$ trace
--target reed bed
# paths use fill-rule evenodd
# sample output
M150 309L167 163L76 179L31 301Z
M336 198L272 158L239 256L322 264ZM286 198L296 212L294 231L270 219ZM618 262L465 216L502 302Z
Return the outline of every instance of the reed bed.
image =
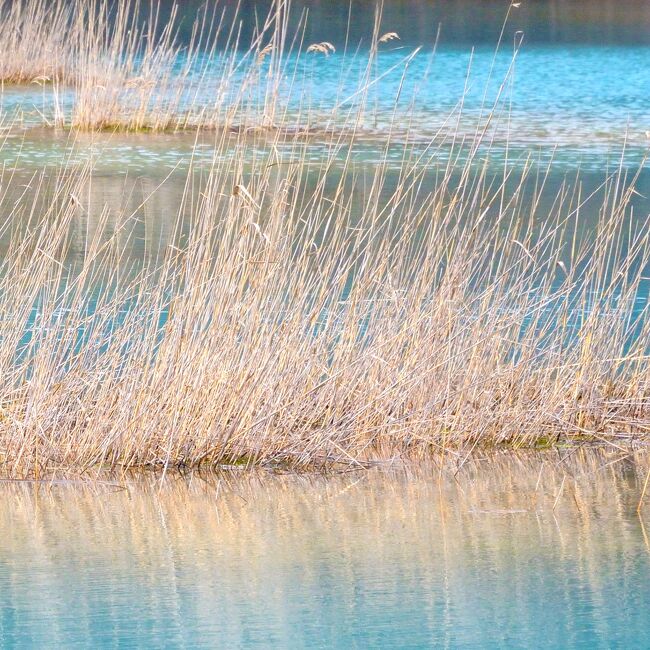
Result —
M79 0L44 3L39 0L20 0L15 3L0 4L2 60L0 64L0 79L5 84L38 84L43 86L43 110L38 110L37 120L44 125L85 131L172 132L198 129L236 131L288 129L303 134L332 125L342 127L338 103L322 107L319 124L310 125L315 111L304 88L318 79L318 66L336 49L331 43L304 43L306 16L293 16L290 0L274 0L267 15L259 15L250 41L244 43L239 5L215 2L205 3L194 18L189 39L182 43L178 33L183 6L175 6L163 21L159 3L136 0ZM374 68L378 51L400 37L395 32L380 33L378 19L367 56L359 55L360 84L351 98L332 98L357 104L382 76ZM290 124L284 123L290 96L295 101ZM411 51L397 68L407 64L416 53Z
M37 0L1 0L0 5L0 83L11 84L47 83L59 80L64 76L69 62L69 27L72 15L71 6L59 0L50 3Z
M11 476L43 475L59 468L80 473L92 468L158 467L164 469L235 464L301 468L337 464L357 466L396 457L422 458L440 452L463 458L479 447L515 448L599 441L617 447L647 439L650 428L647 297L649 225L629 212L634 183L621 168L602 187L599 223L585 229L580 218L588 200L576 185L560 191L551 210L538 208L546 175L532 165L494 177L475 155L432 172L438 153L403 146L397 177L385 163L360 172L346 143L330 142L329 152L317 166L307 164L308 144L295 142L280 155L279 143L251 160L249 139L241 135L227 156L219 147L208 173L189 172L181 213L192 215L182 238L180 217L157 261L130 270L124 244L136 215L126 213L116 220L106 211L88 234L83 260L68 264L70 230L89 209L84 200L91 178L75 171L50 180L45 209L19 215L27 226L6 235L11 241L0 269L0 405L0 462Z
M280 0L260 26L252 43L244 44L239 41L238 8L207 2L195 17L189 42L181 44L178 38L179 18L177 5L163 22L160 4L138 0L84 0L44 2L40 0L4 1L0 2L0 80L4 85L37 84L44 87L44 103L48 108L38 114L45 125L95 131L110 130L157 132L190 128L227 128L224 101L228 101L227 111L236 111L243 98L259 92L260 78L269 83L269 75L259 73L265 60L264 72L268 73L270 59L276 59L286 25L288 9L284 0Z
M650 429L648 277L650 227L631 208L635 185L624 164L606 177L598 196L584 196L579 182L561 187L550 208L541 199L549 171L523 159L511 165L507 145L500 165L491 164L495 127L503 117L499 101L482 113L471 136L457 129L426 142L413 143L408 116L396 108L381 136L379 158L365 168L356 162L375 85L374 61L380 48L397 37L381 33L378 14L371 50L353 102L338 101L332 119L339 127L320 132L318 163L311 157L312 138L295 137L316 118L307 96L297 116L283 106L278 79L292 78L286 54L309 46L288 36L286 4L279 2L261 27L248 56L253 73L233 97L228 84L240 63L237 30L211 11L196 30L189 61L216 50L216 37L204 42L202 34L226 34L224 84L204 122L231 126L215 130L211 165L189 170L179 214L159 255L134 267L126 252L138 213L105 211L89 224L91 171L66 170L32 179L29 192L4 208L11 213L0 233L8 248L0 263L0 464L9 476L39 476L60 470L82 473L92 468L154 467L163 469L233 464L299 468L338 465L359 466L396 457L422 458L440 452L464 459L476 448L505 446L511 448L599 442L616 447L647 439ZM179 69L173 27L137 18L138 4L98 2L74 13L72 41L79 69L68 75L78 87L73 123L83 128L176 128L189 79L200 90L207 67ZM82 259L71 262L72 230L84 242ZM598 223L585 223L583 213L599 200ZM255 116L249 128L231 128L246 114ZM3 189L14 183L12 170L4 168ZM164 181L149 200L165 191Z
M3 0L0 5L0 81L3 85L36 84L44 87L44 98L51 107L51 113L38 112L44 124L86 130L104 130L109 129L159 131L182 128L195 108L187 101L200 90L208 92L200 81L205 72L199 59L214 63L217 56L215 50L223 24L217 24L219 6L214 3L196 16L190 43L182 46L177 42L177 6L164 24L160 17L160 5L139 0L83 0L44 2L40 0ZM230 41L226 38L222 44L225 51L229 49ZM66 96L72 92L72 103Z

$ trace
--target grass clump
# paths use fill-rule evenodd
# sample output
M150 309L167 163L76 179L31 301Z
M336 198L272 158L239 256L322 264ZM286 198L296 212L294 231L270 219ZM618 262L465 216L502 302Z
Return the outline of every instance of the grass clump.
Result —
M251 73L233 96L227 82L239 64L236 31L208 13L204 19L231 44L212 111L179 119L190 79L200 90L204 76L178 66L173 24L140 28L133 5L116 4L117 20L99 0L72 21L78 69L67 77L77 90L71 125L89 129L160 130L218 123L209 167L189 170L179 215L157 257L131 269L127 245L139 219L137 213L105 211L89 220L91 173L63 173L31 185L33 194L10 205L11 218L2 227L8 250L0 262L0 451L3 472L13 476L40 475L60 469L82 473L90 468L199 467L231 464L306 467L340 464L364 467L369 461L447 453L463 459L476 448L547 446L551 441L602 442L619 447L650 434L648 271L650 229L646 219L632 218L633 183L623 166L606 179L597 197L584 197L579 184L562 186L550 204L541 200L548 174L525 159L514 162L506 147L496 174L491 162L500 107L482 110L475 129L412 143L408 116L399 111L400 86L372 166L358 165L355 153L362 146L376 57L381 38L378 19L369 59L352 102L340 101L319 134L319 160L314 163L310 140L294 137L317 121L306 96L298 117L282 107L278 82L289 70L285 4L277 3L248 53ZM81 258L70 262L71 232L84 242ZM255 128L233 128L250 107ZM596 222L584 224L585 205L599 215ZM201 29L197 29L191 52L202 52ZM146 203L167 190L163 181Z
M650 428L647 303L642 309L650 232L647 223L631 223L628 206L633 191L617 173L606 182L599 221L588 233L579 228L585 201L578 191L560 191L552 209L538 214L540 179L528 168L506 184L470 159L460 170L451 168L433 180L427 173L437 154L416 157L407 144L397 178L382 164L362 181L344 146L331 142L330 153L317 168L307 165L308 144L293 143L290 165L276 165L275 152L245 163L249 145L243 136L228 157L218 150L207 178L194 190L196 176L190 173L182 213L191 215L186 240L176 237L186 222L180 218L158 261L127 274L124 240L133 216L94 225L83 259L72 268L65 263L69 229L84 209L84 178L62 176L37 227L14 237L0 269L1 404L0 451L7 474L42 474L57 467L80 472L92 467L203 467L235 462L301 467L339 463L364 466L369 460L426 456L442 451L462 457L476 448L547 446L549 441L604 442L616 446L647 438Z
M315 77L322 62L313 53L335 53L335 46L328 42L304 44L306 16L298 16L295 34L289 32L291 1L274 0L267 14L257 17L250 42L243 42L240 6L205 2L194 16L190 37L182 42L178 34L183 5L174 5L164 21L158 0L148 3L141 0L80 0L45 3L35 0L19 0L15 3L0 2L0 80L5 84L37 83L43 87L43 110L36 111L42 124L85 131L100 131L165 133L169 131L275 129L289 126L299 133L311 130L309 100L304 94L304 84L315 80L306 74L306 58ZM379 81L372 74L379 46L399 37L393 32L380 35L377 21L367 61L358 60L363 79L351 98L334 98L346 103L363 95ZM297 105L289 125L285 121L289 95ZM339 106L324 106L328 122L335 118ZM407 65L416 53L410 53L401 64Z
M1 0L0 5L0 82L4 84L14 84L47 83L59 81L64 77L69 63L69 29L72 13L72 6L59 0L51 2L43 2L39 0Z

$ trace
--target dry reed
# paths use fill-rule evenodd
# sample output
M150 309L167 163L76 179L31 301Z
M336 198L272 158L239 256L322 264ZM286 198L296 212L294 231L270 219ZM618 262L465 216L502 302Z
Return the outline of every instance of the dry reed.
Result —
M72 13L71 6L59 0L50 3L37 0L1 0L0 6L0 81L4 84L21 84L53 82L62 78L69 60L69 26Z
M45 214L31 216L28 232L15 235L2 263L0 285L1 386L0 459L10 475L42 474L58 467L80 472L92 467L154 466L163 468L231 463L304 466L340 463L360 466L373 459L426 456L439 451L465 456L476 446L530 447L561 442L602 441L618 446L647 437L650 427L648 320L633 307L642 296L650 233L646 223L631 224L627 207L633 191L618 174L607 183L600 219L591 236L580 233L579 216L586 200L577 192L561 191L552 211L538 214L539 193L527 194L531 171L525 170L515 184L497 183L470 159L458 180L453 166L429 188L428 160L410 159L407 146L397 184L391 188L387 166L381 165L361 184L349 159L340 159L336 146L317 170L306 166L307 146L294 143L293 165L275 165L274 155L245 164L248 143L243 135L231 156L218 155L199 195L188 189L183 210L192 214L187 243L167 248L160 263L127 274L122 236L133 215L95 225L82 262L73 269L64 264L69 229L83 208L87 177L60 176Z
M0 79L5 83L36 83L44 85L44 111L38 113L45 125L93 131L141 131L154 132L205 129L234 130L289 128L295 131L305 130L298 111L293 114L290 126L282 122L284 96L293 94L299 106L307 101L298 85L306 80L299 73L302 53L321 53L328 56L336 51L332 43L325 41L309 45L302 42L306 18L298 17L295 33L289 34L290 0L275 0L254 31L251 42L242 42L239 7L206 2L196 15L187 44L178 39L178 5L164 23L160 16L160 5L139 0L80 0L70 3L58 0L49 5L38 0L22 0L9 6L0 3L0 47L2 52ZM400 37L394 32L374 35L364 83L375 85L370 73L378 45ZM365 92L363 85L355 95Z
M267 102L277 101L278 82L287 34L288 2L277 0L249 43L240 43L239 8L206 2L195 17L188 42L181 44L178 38L178 6L174 6L165 23L160 17L160 5L139 0L86 0L43 2L39 0L19 0L14 3L3 0L0 4L0 81L4 84L36 83L44 86L44 98L50 100L54 115L41 114L44 124L85 130L162 131L203 128L230 128L233 116L242 114L240 122L252 111L250 124L238 123L241 128L270 122ZM256 101L268 94L259 110Z
M486 114L469 143L459 135L413 147L400 132L406 117L396 110L382 140L382 153L371 174L359 172L353 157L374 83L374 62L381 39L378 19L368 64L353 102L337 101L335 118L343 128L327 133L318 164L310 162L309 143L286 135L314 118L308 106L295 118L281 105L278 80L288 75L286 52L303 44L287 39L285 3L276 6L247 55L255 72L233 100L226 90L214 104L221 123L230 124L252 105L276 128L265 131L241 129L214 139L214 160L198 194L192 189L196 176L191 169L174 233L180 233L183 214L191 214L187 240L174 237L157 262L129 272L123 238L136 216L128 213L110 223L108 210L88 234L83 260L72 268L66 262L70 230L87 210L88 174L62 174L53 180L52 199L20 201L25 227L5 234L11 242L0 264L0 464L10 476L42 475L60 468L80 473L92 468L212 466L229 463L300 467L338 463L359 466L377 458L423 457L439 451L465 458L476 446L537 446L565 442L598 441L617 446L648 437L650 426L647 299L648 223L629 218L634 188L622 168L605 182L599 221L586 236L581 218L588 199L576 189L561 188L551 209L540 208L545 175L528 163L518 175L508 166L495 178L485 163L496 111ZM76 79L78 98L73 123L88 128L166 128L177 124L183 90L172 104L157 103L156 92L193 75L171 71L177 54L172 27L148 23L156 47L142 46L129 11L112 23L102 3L89 9L99 20L74 46L86 52ZM223 77L227 81L241 60L233 54L238 35L230 29L231 53ZM265 82L257 87L261 65L268 65ZM88 14L80 14L75 25L88 26ZM202 51L198 29L193 51Z

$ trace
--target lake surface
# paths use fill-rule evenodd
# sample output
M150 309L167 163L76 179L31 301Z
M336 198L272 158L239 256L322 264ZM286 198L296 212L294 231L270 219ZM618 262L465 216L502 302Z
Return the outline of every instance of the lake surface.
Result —
M533 455L503 455L415 467L397 465L330 476L234 472L188 477L109 479L104 483L38 485L18 482L0 484L0 645L7 648L50 647L258 647L389 648L464 647L641 648L650 645L650 493L638 514L637 507L650 462L647 454L571 450Z
M377 161L383 154L382 143L389 130L398 144L401 139L427 146L435 139L440 145L440 158L444 158L451 136L473 138L491 112L488 143L490 156L498 161L507 149L510 164L533 155L562 168L600 170L621 161L632 169L641 165L650 145L650 111L647 100L650 87L650 8L645 2L602 0L537 0L509 8L507 1L451 0L433 4L419 0L385 2L378 33L397 32L401 38L381 44L366 80L376 4L367 0L292 3L287 21L290 39L278 85L278 111L287 111L288 121L315 129L335 129L357 119L356 108L365 100L363 119L356 125L361 158ZM6 138L0 160L23 167L93 160L100 167L149 173L188 163L195 138L77 137L41 128L45 120L53 122L56 111L69 114L74 103L73 90L34 83L25 86L1 88L2 133ZM229 91L222 90L222 75L227 57L219 50L212 58L199 57L190 71L181 109L210 110L220 93L238 95L248 66L229 72ZM272 4L267 0L245 1L237 17L241 28L242 58L260 19ZM189 27L204 3L187 2L180 13L178 43L188 43ZM328 56L305 53L310 42L330 41L337 50ZM208 160L213 149L207 136L195 156ZM323 155L317 138L311 144L314 161ZM162 1L162 25L173 3ZM258 81L262 89L268 69L262 65ZM246 104L250 109L259 99L252 90ZM235 18L233 5L224 5L225 16ZM357 93L362 84L370 84L367 95ZM178 69L185 63L181 52Z
M507 45L495 54L494 46L471 47L454 44L421 50L416 54L413 46L387 44L378 55L361 122L357 125L359 156L375 162L382 156L385 136L392 133L395 165L400 160L400 143L407 141L422 148L437 142L443 160L453 140L471 139L492 115L484 149L498 162L507 150L512 163L531 155L569 169L597 169L618 164L624 151L623 163L630 168L641 165L650 144L650 113L646 99L650 90L650 46L523 45L513 61L513 46ZM64 132L42 134L43 115L53 117L55 102L66 115L71 112L75 94L68 89L55 98L50 89L35 86L5 89L0 99L8 132L0 159L23 167L72 161L78 163L93 160L101 168L128 165L141 172L157 166L161 171L189 161L195 138L181 135L150 138L139 136L72 136ZM358 92L369 62L364 50L354 53L337 52L327 57L300 53L286 57L286 73L280 82L278 109L288 113L288 121L316 130L336 130L356 122L362 97ZM190 90L184 109L210 109L222 78L216 73L202 80L202 92L197 98ZM203 137L197 160L208 160L214 148L208 135ZM317 161L323 143L313 137L309 154ZM243 75L231 78L232 94L244 81ZM218 72L221 64L217 56L213 63L200 63ZM305 117L305 104L309 104L309 116Z
M417 467L394 465L330 476L227 471L217 475L106 477L97 482L0 482L0 648L147 647L323 647L650 648L650 489L637 512L650 464L649 455L612 448L593 451L572 448L536 455L470 456ZM513 182L531 160L549 175L533 218L543 224L559 190L568 183L595 197L583 206L579 227L586 237L593 233L602 208L602 182L616 170L639 175L628 220L633 231L650 213L650 173L645 162L650 140L650 2L524 0L508 19L499 52L494 53L509 3L493 0L389 1L385 3L381 31L397 31L402 39L382 46L353 150L341 149L341 160L350 155L359 188L349 205L353 216L365 210L363 188L381 162L386 169L385 195L397 184L406 145L416 154L434 147L423 182L425 192L434 189L437 171L465 155L457 139L471 139L496 105L485 147L475 159L495 177L513 169ZM0 217L14 225L0 235L0 256L4 256L34 197L48 203L48 183L63 165L73 173L91 162L94 170L82 196L84 208L72 222L66 264L84 259L87 243L105 214L109 237L131 215L118 240L126 262L135 268L169 246L180 246L191 225L182 201L189 173L196 175L195 193L214 161L216 134L75 134L42 126L55 109L50 88L31 85L1 90L2 125L0 163L7 171L0 198ZM375 4L367 0L295 2L293 24L309 9L305 44L329 40L338 50L327 57L289 55L279 102L288 115L301 119L301 102L307 97L316 134L304 142L305 159L318 168L337 128L331 108L357 109L355 92L366 65ZM252 136L245 146L219 147L223 160L240 159L243 174L270 151L263 137ZM255 2L242 3L243 41L253 33ZM640 285L633 313L648 310L650 270ZM180 39L188 39L188 24L201 2L184 2ZM205 94L197 100L209 106L218 76L208 76ZM70 110L75 96L65 88L57 99L60 109ZM290 163L294 144L277 144L277 157ZM513 63L513 51L522 31L524 41Z

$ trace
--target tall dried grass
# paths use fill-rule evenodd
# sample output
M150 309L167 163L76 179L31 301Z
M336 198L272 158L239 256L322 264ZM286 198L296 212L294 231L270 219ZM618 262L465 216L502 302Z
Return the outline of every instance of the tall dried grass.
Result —
M0 5L0 81L4 84L38 84L47 86L55 114L42 116L46 124L88 130L160 131L204 127L228 128L228 118L249 107L263 95L277 92L277 82L287 30L288 1L278 0L256 30L251 43L242 43L239 7L205 2L194 19L189 42L181 44L178 38L179 6L174 6L163 23L160 3L137 0L86 0L43 2L39 0L2 1ZM253 125L268 124L272 118L265 114L264 100ZM72 90L72 102L62 98Z
M289 75L286 53L305 44L288 38L285 5L278 2L243 60L236 54L237 33L214 14L206 14L231 45L212 115L228 125L251 107L276 129L233 129L229 139L215 136L213 162L198 194L193 188L199 170L190 170L181 209L168 246L157 262L130 269L124 242L136 216L127 212L115 223L107 210L87 235L83 261L67 264L71 230L87 211L88 173L60 173L44 201L30 194L17 202L23 226L13 231L8 219L1 234L11 242L0 266L0 464L11 475L41 474L59 468L81 472L91 467L171 467L245 463L301 467L447 452L466 456L475 446L537 446L562 441L604 441L614 446L647 436L650 430L647 297L648 223L629 214L634 188L623 167L605 181L598 222L585 234L582 218L586 200L578 187L561 189L551 209L541 212L545 174L528 163L518 177L509 164L497 178L490 171L490 127L499 115L486 110L471 142L455 132L448 141L409 146L408 117L395 110L371 173L357 169L354 153L376 75L374 62L381 38L378 19L368 64L353 102L337 101L339 130L329 131L314 165L309 143L286 135L313 116L307 100L299 117L287 115L277 81ZM86 52L74 79L78 94L73 123L86 128L166 128L177 124L185 90L164 100L180 78L201 85L204 74L177 70L173 28L146 21L149 38L142 40L137 17L120 2L113 21L100 0L74 21L75 52ZM242 60L251 62L250 84L231 96L228 83ZM185 241L179 236L188 212L191 226ZM198 28L192 52L205 50ZM12 182L8 169L2 187Z
M62 174L44 215L33 214L27 234L16 234L0 268L0 403L0 456L5 471L13 475L39 474L58 468L157 466L162 468L240 463L301 467L334 463L356 464L397 456L422 457L440 451L465 455L477 446L539 446L561 441L605 441L617 447L650 433L648 344L650 323L634 306L643 296L650 232L646 221L631 220L627 207L634 191L620 173L606 183L600 219L591 236L582 230L581 215L586 199L577 191L561 190L551 211L539 213L541 178L533 178L529 167L518 178L496 180L471 158L461 170L451 165L434 180L427 172L437 153L418 157L405 145L398 183L391 185L387 164L377 164L371 177L360 178L353 163L335 145L317 168L307 165L308 146L294 144L290 165L278 164L276 149L247 163L248 143L243 135L231 156L217 150L212 169L197 195L191 173L182 211L192 213L187 243L167 247L158 263L127 273L123 235L133 216L95 226L83 260L74 270L64 265L69 229L84 208L84 178Z
M182 43L178 37L179 5L163 23L157 0L149 3L138 0L56 0L51 5L34 0L20 0L7 6L0 3L0 79L7 83L53 83L43 92L51 94L52 115L42 115L45 124L84 130L107 130L160 132L193 129L243 130L283 128L286 94L293 94L299 108L309 102L296 87L306 80L299 72L302 53L335 51L333 44L326 42L309 45L303 42L306 16L299 16L294 33L289 33L290 0L274 0L267 15L260 18L250 42L243 42L239 5L205 3L196 15L188 43ZM371 75L378 45L398 36L393 32L382 35L376 32L370 50L363 82L354 96L362 95L378 81ZM300 122L302 107L293 114L290 129L303 132L309 116ZM326 110L341 108L333 105Z
M159 4L143 7L140 0L120 0L115 4L100 0L88 0L79 4L76 19L71 28L74 65L68 76L74 88L75 97L68 123L74 128L92 130L147 130L152 132L199 126L213 87L208 88L207 76L210 71L215 85L226 84L225 80L211 72L210 67L218 66L225 74L229 60L235 57L236 36L231 25L230 32L224 35L226 11L218 11L218 5L205 6L195 19L189 43L181 46L176 38L178 6L173 7L166 23L161 22ZM218 56L215 50L218 43L222 48ZM197 107L199 96L205 102Z
M0 0L0 81L4 84L44 83L57 80L63 77L69 61L69 27L72 14L72 6L59 0L45 2L38 0Z

